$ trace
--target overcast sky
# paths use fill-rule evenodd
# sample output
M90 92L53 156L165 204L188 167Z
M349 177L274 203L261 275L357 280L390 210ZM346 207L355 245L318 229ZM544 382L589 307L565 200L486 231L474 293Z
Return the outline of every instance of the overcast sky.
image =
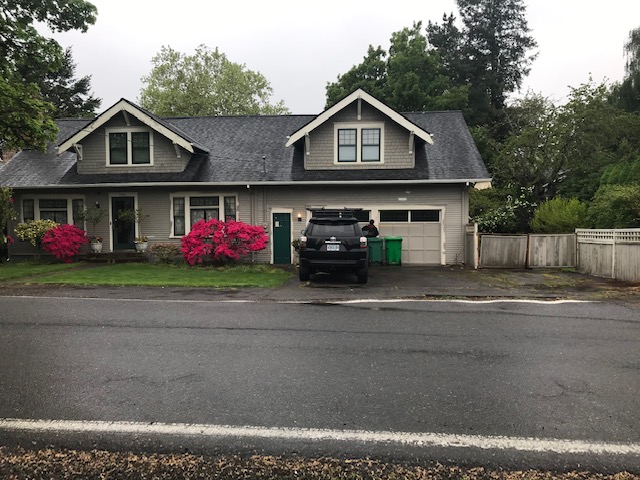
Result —
M362 61L370 44L388 49L391 34L420 20L440 22L444 13L456 12L454 0L327 0L312 2L286 0L256 1L252 0L223 2L194 0L169 1L161 0L91 0L98 8L97 22L85 33L70 32L54 35L63 47L73 46L73 58L77 65L76 76L92 75L93 94L103 99L102 111L121 98L137 101L142 86L141 77L151 71L151 59L164 44L189 55L200 44L220 49L230 60L262 73L270 82L274 90L273 103L282 99L293 114L318 114L324 109L326 84ZM590 74L595 81L619 81L624 75L623 45L630 30L640 26L640 0L610 0L604 3L591 0L527 0L527 17L533 36L537 41L539 55L523 85L522 93L531 90L561 103L565 100L570 88L587 82Z

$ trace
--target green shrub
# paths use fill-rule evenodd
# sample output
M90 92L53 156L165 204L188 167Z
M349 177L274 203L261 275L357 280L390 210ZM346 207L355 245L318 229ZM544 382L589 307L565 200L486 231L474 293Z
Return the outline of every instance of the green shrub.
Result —
M582 228L587 226L587 206L576 198L568 199L557 197L540 204L536 209L532 221L532 231L535 233L570 233L574 232L576 228Z
M602 185L596 193L588 211L588 221L591 227L603 229L622 228L635 228L640 227L640 185L636 184L629 185Z
M18 224L15 228L15 233L21 240L30 242L34 246L40 246L42 239L47 231L56 227L58 224L52 220L32 220L25 223Z
M149 249L149 253L156 257L160 262L168 264L173 263L177 263L177 260L182 261L180 245L172 243L159 243L152 245Z

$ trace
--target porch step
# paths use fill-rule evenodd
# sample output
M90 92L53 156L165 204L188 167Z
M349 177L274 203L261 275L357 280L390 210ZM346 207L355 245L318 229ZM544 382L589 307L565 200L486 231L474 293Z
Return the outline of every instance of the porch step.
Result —
M149 256L144 253L133 251L118 251L116 252L94 253L89 253L80 256L80 259L86 262L95 263L131 263L136 262L141 263L145 263L149 262Z

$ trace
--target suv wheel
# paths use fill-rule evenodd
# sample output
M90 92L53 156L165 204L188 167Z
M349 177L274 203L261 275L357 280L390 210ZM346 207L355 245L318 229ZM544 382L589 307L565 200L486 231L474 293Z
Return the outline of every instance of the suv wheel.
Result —
M299 271L299 277L300 281L308 281L310 277L310 269L301 265L300 264Z
M368 268L365 268L361 270L356 270L357 282L357 283L362 284L366 284L368 280Z

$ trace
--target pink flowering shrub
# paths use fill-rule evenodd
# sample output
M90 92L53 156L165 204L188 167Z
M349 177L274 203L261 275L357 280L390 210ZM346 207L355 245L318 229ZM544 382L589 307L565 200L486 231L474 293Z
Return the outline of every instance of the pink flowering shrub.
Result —
M84 231L73 225L65 224L61 224L47 231L43 236L41 244L43 250L52 254L57 258L62 260L65 263L71 263L73 259L78 253L81 245L88 243L88 240Z
M181 252L186 262L190 265L201 264L207 258L214 260L237 260L253 251L258 251L265 248L268 240L263 228L232 220L225 222L213 219L208 221L202 220L193 225L190 232L181 238Z

